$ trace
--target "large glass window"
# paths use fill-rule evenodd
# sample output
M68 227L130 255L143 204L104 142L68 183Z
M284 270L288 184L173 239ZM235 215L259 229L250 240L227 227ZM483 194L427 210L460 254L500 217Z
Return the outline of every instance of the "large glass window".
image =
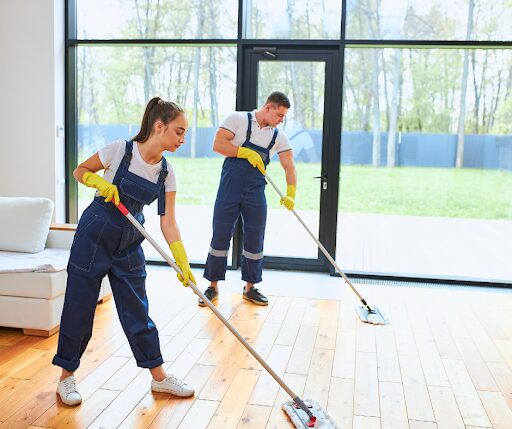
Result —
M490 40L499 41L512 39L512 28L509 24L512 20L512 9L509 0L453 0L449 1L441 0L347 0L347 28L346 35L347 39L402 40Z
M249 39L339 39L340 35L341 11L341 1L317 0L249 0L245 2L247 14L245 24L245 37Z
M193 0L185 2L177 0L77 0L77 38L82 39L219 39L224 38L235 39L237 35L238 0L211 1L207 0Z
M236 53L233 47L79 47L78 52L78 162L82 161L116 139L128 139L138 132L145 105L150 98L156 95L175 102L186 110L189 122L186 144L173 154L165 154L176 174L178 183L177 200L177 219L190 259L202 261L206 258L211 234L211 219L222 159L214 154L211 145L220 120L235 108ZM165 241L160 231L156 202L145 209L146 227L151 235L165 248ZM89 188L79 185L79 215L91 200L93 194ZM154 249L145 242L144 249L148 257L159 257Z
M212 141L221 120L238 106L260 105L265 94L276 89L287 92L294 103L283 129L294 147L299 178L296 208L322 240L336 236L336 258L345 271L375 274L511 282L512 274L507 258L512 251L512 31L512 5L510 0L424 0L228 0L224 1L202 0L67 0L76 17L69 17L69 94L77 111L69 111L71 142L77 130L77 153L79 162L115 139L128 139L137 133L146 102L155 95L174 101L186 109L190 127L185 144L178 152L166 155L178 178L177 219L192 262L205 262L211 236L211 219L223 158L212 151ZM271 187L267 190L269 205L266 256L283 256L303 261L314 258L317 248L304 233L298 223L288 219ZM145 209L148 231L164 245L155 205ZM328 66L307 58L306 53L318 49L336 59ZM92 190L78 185L78 217L92 197ZM284 190L285 184L280 163L276 159L268 168ZM147 257L161 259L149 245L144 245ZM341 141L339 183L331 183L338 172L338 148ZM74 200L76 183L70 178L70 194ZM255 79L252 67L258 60L261 66ZM75 221L74 201L70 202L71 221ZM325 76L344 76L329 84ZM256 101L252 92L258 79ZM281 240L282 236L293 237L295 241ZM338 190L338 206L333 202Z
M347 49L346 54L343 110L342 159L340 178L340 200L338 222L337 258L347 270L415 276L493 280L511 280L512 270L505 257L512 251L512 105L510 95L512 88L512 52L507 50L391 49Z

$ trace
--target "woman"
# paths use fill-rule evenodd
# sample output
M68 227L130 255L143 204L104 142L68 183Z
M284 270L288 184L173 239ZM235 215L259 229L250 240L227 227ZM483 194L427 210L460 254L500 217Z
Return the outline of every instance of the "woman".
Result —
M155 97L147 104L139 133L130 141L117 141L105 147L78 166L72 174L79 182L98 190L93 201L83 213L79 222L70 254L66 294L60 328L58 349L52 363L63 368L57 392L65 404L74 405L81 403L81 397L76 388L76 382L73 374L79 366L81 357L91 337L94 315L101 283L104 276L108 275L121 324L129 342L138 366L149 369L153 378L151 385L152 390L186 397L194 395L194 390L172 375L168 376L163 369L157 328L148 314L148 302L145 289L145 259L141 244L144 239L140 232L114 207L121 201L140 223L144 222L142 209L157 199L161 230L183 275L177 277L186 286L190 280L195 283L175 218L176 177L163 156L164 151L175 152L183 143L188 124L184 111L175 104ZM104 168L103 178L95 173Z

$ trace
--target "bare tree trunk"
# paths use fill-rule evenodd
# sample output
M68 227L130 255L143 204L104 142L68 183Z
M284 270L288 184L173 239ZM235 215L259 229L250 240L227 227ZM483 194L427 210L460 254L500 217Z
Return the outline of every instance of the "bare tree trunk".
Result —
M193 72L194 76L193 83L194 81L193 94L193 115L192 119L191 142L191 158L195 158L196 154L197 135L198 115L199 93L199 81L200 63L201 59L200 56L202 48L196 47L194 63L194 70ZM204 7L203 0L199 0L197 5L198 19L198 28L196 34L196 39L201 39L203 34L204 20Z
M456 168L463 168L464 152L465 124L466 102L467 85L469 66L468 64L469 60L469 54L468 50L464 50L464 57L463 72L461 86L460 110L458 126L457 150L456 155ZM469 0L468 20L467 29L467 40L471 39L473 28L473 22L474 4L475 0Z
M492 128L494 124L495 119L495 115L497 111L499 105L501 89L502 87L502 70L500 70L498 74L497 87L496 91L494 91L494 101L491 101L491 106L492 106L488 121L487 122L487 126L486 133L489 133Z
M357 113L356 117L359 118L361 125L363 122L363 109L360 102L361 98L359 94L355 89L353 84L352 84L348 75L345 75L344 80L344 88L345 98L348 102L349 99L348 94L352 94L353 99L350 105L350 109L354 108ZM346 107L349 108L349 106Z
M389 128L390 111L389 113L390 107L389 97L388 90L388 81L387 83L388 78L387 74L385 57L384 55L384 51L382 48L380 57L381 59L381 66L383 77L383 82L384 86L383 90L385 103L384 109L385 115L384 113L385 119L385 126L386 124Z
M480 99L481 91L479 91L478 84L476 78L476 57L474 49L471 53L472 62L473 78L473 83L475 102L474 118L475 122L474 130L475 134L478 134L479 126L479 120L480 110L479 112L480 104ZM483 76L482 79L483 82Z
M211 123L214 128L218 128L218 112L217 89L217 66L214 47L209 47L209 83L210 103L210 107ZM215 4L213 2L209 2L210 19L213 24L215 21ZM217 33L216 30L215 25L210 25L210 29L209 33L211 38L216 38Z
M381 163L381 158L380 154L381 148L380 110L380 99L379 76L380 72L379 61L380 52L379 49L374 48L371 50L372 54L372 84L371 88L372 110L373 123L372 126L373 137L372 142L372 165L375 167L379 167ZM377 8L375 14L375 22L372 21L372 14L368 13L367 20L368 31L371 36L378 39L380 33L379 16L380 2L377 0Z
M245 25L243 26L245 29L245 37L250 38L257 38L258 36L257 34L253 34L253 31L252 20L258 18L253 14L252 7L252 0L245 0L244 3L244 8L246 12L247 13L243 13L243 14L245 21ZM258 25L256 25L256 28L258 28Z
M90 103L86 103L84 97L85 91L85 80L89 73L87 73L88 69L87 59L87 55L88 47L83 47L82 50L83 54L79 58L80 64L77 70L81 70L81 78L78 80L80 84L78 91L80 103L78 105L78 118L80 124L85 105L90 105Z
M218 117L217 94L217 82L216 75L217 71L216 68L216 61L214 53L214 48L210 47L209 49L210 67L210 82L209 89L210 95L211 117L211 122L213 127L216 128L218 127Z
M142 39L147 38L148 34L150 34L152 30L156 32L156 28L160 11L160 4L159 0L157 1L155 10L156 14L155 23L154 21L153 30L150 26L150 12L153 5L151 0L146 0L144 11L144 21L139 13L142 9L139 5L139 0L134 0L135 8L136 11L139 37ZM144 47L143 50L144 74L144 94L145 100L148 100L153 91L153 68L152 64L154 56L154 48L148 47Z
M89 78L90 86L90 106L91 104L90 113L93 125L94 124L98 124L99 120L96 105L96 97L94 88L95 78L94 80L92 73Z
M304 123L300 124L304 128L315 128L315 111L311 107L315 105L315 84L314 67L312 63L310 63L308 69L308 78L309 106L307 106L307 111L310 112L310 120L308 124L307 121L308 118L304 114ZM311 39L311 30L309 10L309 3L307 0L306 5L306 13L307 33L308 39ZM324 6L322 1L322 10L324 10ZM304 111L306 111L306 106L304 106ZM324 33L324 38L327 38L325 34ZM323 12L323 16L325 15Z
M286 11L288 19L289 29L289 38L292 39L293 37L293 22L292 18L295 5L295 1L293 0L287 0L287 7Z
M372 156L372 165L375 167L379 167L381 162L380 151L381 144L380 131L380 112L379 89L379 54L378 49L373 49L372 85L373 105L373 133Z
M290 73L292 85L292 94L295 106L298 106L294 110L294 116L299 123L304 127L304 113L303 96L302 98L300 83L297 78L296 66L295 62L289 62L286 66ZM287 13L289 28L289 33L290 39L292 36L292 19L294 7L294 0L287 0Z
M304 124L305 127L308 126L312 129L314 129L316 125L315 116L315 109L311 107L316 105L315 100L316 93L315 88L315 78L314 73L313 64L310 64L309 71L309 88L311 108L309 109L311 113L311 119L309 124Z
M396 137L398 113L398 107L401 79L401 64L402 52L400 48L396 48L393 75L393 88L391 100L389 128L387 146L387 167L396 167Z

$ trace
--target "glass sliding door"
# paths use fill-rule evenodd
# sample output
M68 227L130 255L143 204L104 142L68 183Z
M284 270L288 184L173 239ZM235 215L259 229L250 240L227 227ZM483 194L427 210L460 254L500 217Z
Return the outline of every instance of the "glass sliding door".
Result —
M512 130L510 123L510 92L512 88L512 52L507 50L419 49L375 49L349 48L345 54L345 67L341 150L340 193L338 212L337 259L347 271L400 276L506 282L512 281L512 266L508 260L512 250Z
M262 106L270 92L278 89L288 95L292 106L280 130L287 136L292 148L298 176L300 180L295 209L310 228L318 234L319 228L320 200L320 186L317 177L321 176L322 135L325 82L325 62L273 61L260 61L258 72L258 106ZM293 215L280 204L280 199L273 187L268 184L266 191L268 208L265 251L265 256L274 256L317 259L317 246L304 231ZM268 174L276 183L282 192L286 193L286 182L284 172L277 155L267 168ZM293 237L293 245L289 240Z
M310 50L290 47L285 48L279 47L270 55L266 49L256 48L246 50L244 67L249 78L242 83L246 89L245 110L261 107L269 94L273 91L281 91L290 98L291 107L283 124L279 126L279 131L287 136L292 149L298 178L295 210L317 238L325 243L326 247L335 247L328 241L334 237L334 224L329 222L335 217L326 203L329 199L328 194L336 190L328 187L328 181L330 165L328 161L334 158L332 150L336 150L335 145L330 144L336 126L333 122L331 102L334 98L326 96L327 88L336 84L333 79L337 65L337 51ZM280 205L280 197L269 183L266 188L266 196L268 208L264 253L266 266L297 268L304 267L322 270L329 270L316 244L293 214ZM278 155L275 155L266 171L282 192L286 192L286 182L285 173L280 163ZM333 120L339 124L339 117ZM337 177L335 172L329 177Z

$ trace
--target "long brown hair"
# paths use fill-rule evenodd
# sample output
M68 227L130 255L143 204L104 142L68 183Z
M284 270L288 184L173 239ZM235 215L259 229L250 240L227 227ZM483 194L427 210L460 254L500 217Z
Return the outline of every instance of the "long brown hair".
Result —
M159 120L163 122L166 125L180 115L184 114L184 110L174 103L169 101L165 101L158 97L154 97L148 102L142 120L140 130L137 135L131 139L140 143L147 141L151 134L154 123Z

